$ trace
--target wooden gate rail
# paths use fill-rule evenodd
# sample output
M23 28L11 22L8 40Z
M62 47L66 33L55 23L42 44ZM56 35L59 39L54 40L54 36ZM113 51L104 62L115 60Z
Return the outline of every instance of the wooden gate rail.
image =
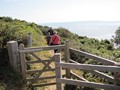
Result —
M62 79L58 78L56 79L57 83L61 83L74 85L83 86L95 88L102 88L106 90L120 90L120 86L113 85L107 84L96 83L92 82L88 82L79 80L65 79L61 78ZM63 89L59 89L59 88L56 90L61 90Z
M92 74L96 75L109 81L109 82L111 82L111 83L115 83L115 81L114 78L112 76L110 76L102 72L98 71L98 70L87 70L87 72L93 73ZM70 61L71 63L75 63L75 64L81 64L73 60L70 59ZM71 73L71 75L75 76L76 78L80 78L81 77L75 74L75 73ZM85 79L82 78L82 79L79 79L84 81ZM75 74L75 75L72 74ZM76 76L75 76L76 75Z
M70 70L71 77L77 79L77 80L81 80L84 81L89 82L89 81L82 77L78 75L71 71Z
M61 73L61 68L72 69L86 70L89 71L96 71L95 73L97 72L97 74L99 73L99 75L108 79L110 78L111 81L114 81L113 77L109 77L109 76L103 73L99 72L99 71L107 71L116 72L120 72L120 67L118 66L113 66L103 65L99 65L83 64L78 63L80 64L77 63L77 65L74 60L74 63L65 63L61 62L60 55L57 54L53 57L57 57L55 58L56 64L55 62L56 68L57 69L56 72L57 77L56 75L57 86L57 90L62 90L58 88L62 87L61 86L61 83L68 84L76 85L80 86L84 86L96 88L100 88L110 90L116 89L114 90L120 90L120 86L115 85L111 84L106 84L100 83L90 82L85 79L78 76L73 73L74 75L75 76L80 79L78 80L80 81L71 79L66 79L62 78L59 74ZM99 59L106 62L104 63L109 62L107 63L112 64L110 60L103 60L103 58L101 58ZM95 59L99 58L98 57L96 58L92 56L94 55L90 56ZM83 54L86 55L86 54L87 53ZM88 54L87 56L89 56ZM116 63L115 61L114 63ZM100 70L98 71L96 70Z
M89 53L78 50L71 48L70 47L70 52L72 52L79 55L84 56L91 59L96 60L99 62L103 63L104 64L111 65L115 65L117 63L111 60L100 57Z
M65 49L65 45L58 45L54 46L47 46L35 48L25 48L22 50L18 50L19 53L23 52L26 53L34 52L43 51L49 50L60 49L60 50Z
M72 69L76 69L89 70L94 70L107 71L116 72L120 72L120 67L118 66L111 66L99 65L95 65L85 64L81 64L77 65L73 63L66 63L60 62L62 63L56 63L57 67L67 68Z

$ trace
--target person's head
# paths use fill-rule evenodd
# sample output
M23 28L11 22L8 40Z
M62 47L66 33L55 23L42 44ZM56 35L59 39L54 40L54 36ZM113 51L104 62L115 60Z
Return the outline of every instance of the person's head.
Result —
M54 31L53 34L57 34L57 31Z
M48 32L47 35L50 35L50 32Z
M48 28L51 30L52 30L52 27Z

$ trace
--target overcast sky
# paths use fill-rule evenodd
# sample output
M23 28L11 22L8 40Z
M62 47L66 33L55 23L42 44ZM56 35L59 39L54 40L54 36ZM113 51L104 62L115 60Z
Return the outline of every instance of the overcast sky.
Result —
M0 0L0 16L8 16L14 18L16 18L21 20L25 20L29 22L41 23L56 22L61 22L78 21L114 21L120 21L120 0Z

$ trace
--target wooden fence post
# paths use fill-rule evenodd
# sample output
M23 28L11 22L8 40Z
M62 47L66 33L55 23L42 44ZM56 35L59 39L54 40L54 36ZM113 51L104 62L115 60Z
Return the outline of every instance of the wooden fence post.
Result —
M26 70L25 57L25 53L24 52L20 52L20 57L21 67L22 75L25 80L26 77ZM19 50L23 50L24 49L24 45L22 44L20 44L19 49Z
M70 63L70 56L69 45L69 41L66 41L65 48L65 58L67 63ZM70 69L66 69L66 77L69 78L70 78Z
M59 81L57 80L62 78L61 71L61 67L57 67L57 65L56 64L61 62L61 57L60 53L55 53L54 57L55 59L55 66L56 78L56 90L62 90L62 84L58 82Z
M17 51L18 49L18 45L17 41L10 41L8 42L7 43L8 52L10 63L10 65L14 67L16 69L18 62L18 55Z
M114 74L115 84L120 86L120 72L115 72ZM115 66L119 66L120 68L120 63L116 63Z
M27 46L30 47L32 46L32 33L28 33L27 40Z

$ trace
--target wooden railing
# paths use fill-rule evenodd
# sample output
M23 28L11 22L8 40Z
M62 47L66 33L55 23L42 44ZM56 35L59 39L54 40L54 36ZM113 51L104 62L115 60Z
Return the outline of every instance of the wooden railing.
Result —
M96 88L99 88L107 90L120 90L120 86L115 85L117 84L117 83L114 77L108 75L108 74L101 72L102 71L106 71L116 73L116 72L120 72L120 68L119 66L115 66L117 62L116 62L103 58L100 57L89 53L78 50L76 50L72 48L69 48L70 52L78 54L91 59L97 60L97 61L102 63L106 65L99 65L85 64L81 64L75 61L70 59L70 62L69 63L65 63L61 61L60 56L61 58L60 54L55 54L55 58L56 74L57 90L61 90L62 89L62 85L60 84L63 84L61 83L74 85L81 86ZM105 79L110 82L114 84L107 84L101 83L91 82L80 76L75 73L73 73L71 69L84 70L96 75L100 77ZM71 78L64 78L61 76L62 67L63 68L69 69L71 77ZM76 78L78 80L72 79L72 78ZM73 63L70 63L71 62Z
M56 85L56 89L58 90L62 90L62 83L67 84L75 85L80 86L90 87L95 88L100 88L110 90L120 90L120 86L118 86L119 82L118 84L117 80L120 81L117 76L116 73L120 72L120 68L118 63L111 60L100 57L89 53L78 50L71 48L69 48L69 44L67 41L65 45L50 46L36 47L38 48L28 47L26 49L22 43L19 47L19 49L16 42L13 41L8 43L8 49L9 53L10 63L15 69L16 67L18 62L20 62L21 70L21 72L24 78L29 84L31 87L35 87L51 85ZM101 83L91 82L85 78L72 71L72 69L86 71L105 79L106 80L112 84L107 84ZM95 60L102 63L102 65L83 64L71 59L70 57L70 53L74 53L78 55L83 56L90 59ZM64 54L63 61L60 54L61 53L55 53L55 55L47 60L44 60L35 53L38 52L53 50L55 49L59 49L57 50L61 51L61 49ZM27 69L27 65L30 64L35 64L37 63L42 64L42 68L41 69L37 69L31 70ZM47 83L36 85L38 84L34 84L35 82L47 79L55 79L55 78L57 79L53 82L49 82L51 83L45 82ZM55 72L55 74L50 76L42 76L42 73L50 71ZM27 53L28 54L31 55L30 56L35 58L35 60L31 60L27 61L25 57ZM109 76L108 74L104 73L104 71L113 72L114 74L114 76ZM55 62L55 67L49 65L54 62ZM64 76L62 71L63 69L66 71ZM30 75L33 76L31 78ZM36 73L35 76L34 73L35 73Z

